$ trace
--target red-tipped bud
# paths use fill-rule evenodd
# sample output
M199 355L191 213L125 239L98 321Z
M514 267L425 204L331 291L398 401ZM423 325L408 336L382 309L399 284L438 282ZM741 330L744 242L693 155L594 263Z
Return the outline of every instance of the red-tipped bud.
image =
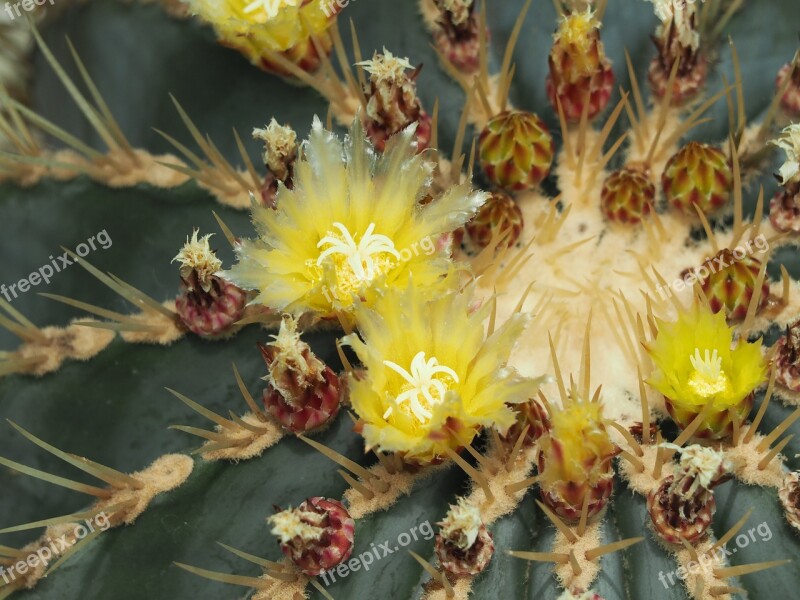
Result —
M513 191L521 191L535 188L549 175L554 156L554 144L553 139L547 127L539 117L532 113L514 110L504 112L492 118L480 134L479 143L479 152L480 164L490 181L501 188Z
M610 222L626 225L636 225L652 211L655 200L655 186L644 173L637 169L627 167L613 172L604 182L601 192L601 209Z
M585 13L578 12L566 15L557 30L549 58L549 73L546 83L546 92L556 112L561 106L566 120L579 123L585 111L590 121L606 108L613 91L614 77L610 62L606 56L599 32L601 24L595 17L595 13L588 7Z
M662 184L665 196L668 203L688 216L697 217L695 205L706 214L715 211L724 205L729 200L733 179L728 159L720 149L709 145L690 141L668 161L662 176Z

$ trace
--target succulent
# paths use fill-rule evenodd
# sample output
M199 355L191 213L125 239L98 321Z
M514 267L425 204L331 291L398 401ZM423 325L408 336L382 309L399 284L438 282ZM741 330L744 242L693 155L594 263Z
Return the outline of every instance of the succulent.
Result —
M72 600L196 599L527 598L596 600L795 597L800 553L798 271L800 144L796 122L798 2L655 1L674 15L655 19L650 2L419 0L303 0L77 3L56 1L0 7L0 206L4 275L0 284L0 407L8 422L0 443L0 598ZM708 189L685 148L704 147L723 177ZM492 146L480 134L514 115L525 125ZM476 252L454 252L453 235L471 230ZM673 10L691 5L690 27L678 28Z

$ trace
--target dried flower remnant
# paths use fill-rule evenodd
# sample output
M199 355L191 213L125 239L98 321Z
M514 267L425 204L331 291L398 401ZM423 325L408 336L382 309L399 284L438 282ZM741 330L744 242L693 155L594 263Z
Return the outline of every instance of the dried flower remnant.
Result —
M435 0L439 13L434 32L434 40L438 48L456 68L465 73L474 73L479 69L480 33L479 29L480 25L475 10L475 0Z
M261 190L261 196L262 204L267 207L274 207L279 183L290 189L293 187L293 179L294 163L297 157L297 151L296 134L291 127L281 125L273 118L268 126L263 129L253 129L253 138L264 141L263 159L267 172Z
M770 202L770 220L778 231L800 233L800 124L792 124L784 129L781 136L770 143L785 151L785 160L777 176L784 189L777 192Z
M181 291L176 300L176 309L183 323L194 333L203 337L216 337L230 332L232 325L242 317L247 299L247 293L218 274L223 265L210 247L209 240L213 233L198 238L199 230L195 229L192 236L173 260L180 263Z
M678 63L677 72L671 92L671 101L680 104L695 97L705 83L708 70L708 61L703 51L698 30L698 8L699 2L682 0L653 0L657 15L662 21L654 38L658 53L651 63L648 74L650 83L655 94L660 97L666 96L672 70Z
M650 493L647 499L647 505L654 529L662 539L673 544L680 544L682 539L691 543L696 541L705 535L712 521L716 506L712 491L714 487L722 481L729 469L722 452L696 445L680 448L671 444L664 445L680 452L680 464L675 474L665 478L657 489Z
M776 380L777 384L793 392L800 393L800 320L787 326L785 335L780 338L775 345L776 351L774 357L774 363L776 370Z
M779 491L779 497L784 508L787 519L792 527L800 533L800 472L795 471L786 474L783 485Z
M269 384L264 393L264 403L269 413L285 428L296 433L310 431L325 425L338 414L340 407L340 383L336 373L316 356L308 345L299 338L296 321L287 315L282 322L278 335L273 336L274 342L259 346L269 371L265 379Z
M436 538L435 547L437 556L442 567L446 571L456 576L477 575L487 567L494 553L494 542L491 534L482 521L479 509L475 506L469 504L465 498L460 497L456 505L451 506L444 520L440 524L440 531Z
M367 105L364 121L367 132L378 150L383 151L389 138L414 124L418 153L428 148L431 137L431 119L422 107L417 94L415 80L419 72L419 68L415 69L407 59L395 56L384 48L382 55L376 52L372 59L358 63L370 74L370 81L366 91Z
M278 537L282 552L306 575L312 577L320 575L346 561L352 553L354 541L355 523L342 503L336 500L312 496L295 509L286 509L266 519L272 526L271 532Z

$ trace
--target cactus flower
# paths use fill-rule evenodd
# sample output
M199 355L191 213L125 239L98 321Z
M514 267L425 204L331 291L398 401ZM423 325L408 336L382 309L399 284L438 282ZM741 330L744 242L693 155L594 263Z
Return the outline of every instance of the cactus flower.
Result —
M448 248L436 247L438 237L463 225L484 202L486 195L472 190L469 183L454 186L433 202L421 208L416 203L427 194L432 166L414 152L414 131L412 127L395 136L384 154L377 158L357 119L345 144L323 128L316 119L302 158L295 162L293 190L280 185L275 210L253 205L253 219L260 238L240 242L237 246L238 263L225 275L243 288L258 290L256 302L290 314L313 313L323 317L350 314L356 300L372 302L376 289L404 287L411 275L414 284L433 291L444 290L442 277L452 266Z
M213 26L220 44L236 49L257 66L270 71L286 74L270 57L267 51L279 52L305 70L314 71L322 62L311 37L316 37L321 50L328 53L333 45L327 33L338 10L338 4L319 0L187 0L191 11L204 21Z
M764 381L766 366L761 350L761 339L753 343L740 339L733 343L733 328L728 326L724 314L712 312L707 306L696 304L690 309L682 312L674 322L659 321L657 338L646 346L655 368L646 382L665 396L668 413L681 428L686 428L703 409L709 410L695 437L724 438L732 432L731 410L740 421L747 417L752 407L754 390Z
M344 339L354 348L367 373L359 378L351 376L348 383L352 407L360 419L359 428L370 448L403 454L407 463L428 464L446 456L445 447L456 450L471 442L480 429L493 426L504 433L515 421L515 414L510 405L526 401L537 389L539 381L523 377L507 364L512 349L529 318L517 313L487 337L484 323L492 306L487 302L474 311L471 290L452 293L430 300L418 286L409 285L405 290L390 290L374 304L374 308L358 307L356 318L361 336L351 335Z

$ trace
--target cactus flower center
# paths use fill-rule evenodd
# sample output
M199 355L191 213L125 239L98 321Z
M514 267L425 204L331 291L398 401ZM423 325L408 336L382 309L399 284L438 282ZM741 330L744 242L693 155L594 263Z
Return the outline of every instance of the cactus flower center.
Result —
M302 0L255 0L247 5L243 11L248 14L254 13L260 10L265 14L267 19L271 19L276 17L281 9L288 7L295 7L299 5Z
M690 376L689 385L696 393L704 397L710 397L731 391L731 381L722 368L722 358L716 349L711 352L707 349L702 357L699 348L695 348L695 353L689 358L694 370Z
M318 242L317 248L324 248L316 261L316 266L320 267L330 259L335 269L340 294L336 297L348 297L360 291L364 285L370 283L377 275L387 272L400 258L400 254L395 248L394 242L387 236L374 233L375 223L371 223L357 242L355 237L341 222L334 222L333 227L339 231L329 233Z
M404 389L394 400L396 407L405 409L422 424L428 423L432 416L432 407L442 402L448 387L448 382L459 383L458 375L451 368L439 364L435 357L426 360L424 351L419 351L412 360L409 371L391 361L385 360L383 364L400 375L406 382ZM390 417L395 407L390 406L384 414L384 420Z

